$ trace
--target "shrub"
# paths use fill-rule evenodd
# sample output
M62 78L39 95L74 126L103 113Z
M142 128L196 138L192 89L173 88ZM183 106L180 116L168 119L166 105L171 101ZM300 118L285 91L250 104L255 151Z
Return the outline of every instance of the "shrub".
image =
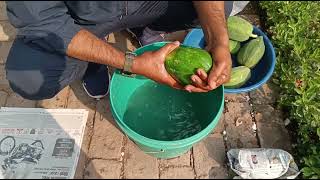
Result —
M265 23L268 34L274 45L277 57L277 62L273 80L280 86L281 90L279 104L289 110L290 119L297 125L298 144L296 150L298 155L297 158L301 158L303 167L302 170L304 178L320 178L320 3L316 1L265 1L259 3L260 7L266 12Z

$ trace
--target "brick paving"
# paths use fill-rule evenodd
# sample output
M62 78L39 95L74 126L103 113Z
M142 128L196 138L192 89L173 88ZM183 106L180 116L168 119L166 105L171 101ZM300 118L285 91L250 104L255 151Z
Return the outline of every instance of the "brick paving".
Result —
M30 108L34 107L51 108L79 108L88 110L89 114L82 146L81 153L76 172L75 178L115 178L119 179L128 178L152 178L156 179L177 178L197 179L202 178L232 178L233 174L227 164L226 152L232 148L250 148L254 147L281 148L290 151L291 147L288 133L284 126L282 114L274 105L279 91L276 86L269 82L259 89L249 93L236 94L226 94L224 115L221 117L218 125L208 137L193 146L191 150L179 157L166 160L154 158L144 153L129 139L118 129L111 114L109 104L109 99L107 98L97 101L87 97L81 87L80 82L76 82L67 87L53 98L48 100L40 101L32 101L24 99L12 92L5 78L4 64L16 33L13 27L8 23L5 11L5 6L3 0L0 3L0 106L13 107L25 107ZM135 50L135 44L130 41L128 34L120 33L110 34L106 39L109 43L122 50ZM251 2L250 5L241 15L259 27L260 22L253 4ZM177 39L182 39L184 31L176 34ZM252 127L257 127L256 132Z

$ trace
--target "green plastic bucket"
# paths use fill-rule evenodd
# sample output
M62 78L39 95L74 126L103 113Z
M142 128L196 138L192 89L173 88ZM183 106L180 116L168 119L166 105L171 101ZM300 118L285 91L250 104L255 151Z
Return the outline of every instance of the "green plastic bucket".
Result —
M196 143L207 137L217 124L222 114L224 103L224 91L223 86L207 93L189 93L185 91L178 90L162 85L158 84L151 80L142 76L131 77L124 75L118 70L114 72L110 85L110 101L112 114L118 125L127 136L145 153L158 158L173 158L181 155L185 153ZM186 113L170 115L168 112L168 117L177 117L181 115L186 115L182 124L183 128L192 130L192 134L188 135L191 131L181 135L182 139L176 139L181 136L173 134L167 137L165 132L170 132L180 129L176 127L172 129L171 121L162 117L167 117L164 113L170 104L162 104L162 101L167 103L169 98L173 98L172 106L172 112L182 111ZM159 42L139 48L135 51L138 55L144 52L157 50L169 42ZM131 124L131 119L137 119L138 113L147 123L135 123L134 120ZM144 103L152 108L148 108L136 110L134 106L139 106ZM178 109L187 102L190 109ZM166 138L162 139L157 135L158 131ZM143 88L151 88L150 92ZM191 113L193 118L188 118ZM131 100L134 96L135 101ZM173 104L181 104L174 106ZM194 121L197 117L198 121ZM195 111L198 114L194 115ZM136 92L141 91L140 94ZM160 127L162 128L160 132Z

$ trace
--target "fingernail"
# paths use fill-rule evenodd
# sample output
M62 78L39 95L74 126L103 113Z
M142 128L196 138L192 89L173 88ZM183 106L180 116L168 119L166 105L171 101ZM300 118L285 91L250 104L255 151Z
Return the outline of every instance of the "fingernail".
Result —
M204 75L202 71L199 71L199 73L201 76L205 76Z
M174 41L173 44L178 45L181 43L178 41Z
M187 87L184 89L190 93L192 91Z
M193 76L191 77L192 81L196 82L196 78Z
M210 82L209 84L210 88L214 89L216 87L216 83L214 82Z

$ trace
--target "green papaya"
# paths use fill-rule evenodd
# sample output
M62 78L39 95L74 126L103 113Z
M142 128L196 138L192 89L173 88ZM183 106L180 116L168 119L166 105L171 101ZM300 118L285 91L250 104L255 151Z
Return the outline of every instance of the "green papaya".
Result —
M249 80L251 76L251 72L250 68L249 68L245 66L239 66L232 68L231 74L231 77L229 81L223 85L227 88L238 88L242 86Z
M230 53L232 54L236 54L240 48L241 46L240 47L240 42L231 40L229 40L229 45Z
M251 37L255 38L258 36L254 34L253 33L253 26L251 23L244 19L240 17L236 16L230 16L227 20L227 26L228 30L229 38L230 39L241 42L248 40Z
M264 54L265 50L265 46L263 38L263 36L259 36L258 38L254 39L251 40L242 47L241 47L237 56L237 60L239 64L246 66L249 68L251 68L255 67L258 62L260 61Z
M191 78L192 75L195 74L197 69L201 68L208 73L211 68L212 68L213 60L210 54L205 50L198 48L190 47L181 45L166 56L165 63L165 67L168 73L175 79L183 85L187 85L192 83Z

